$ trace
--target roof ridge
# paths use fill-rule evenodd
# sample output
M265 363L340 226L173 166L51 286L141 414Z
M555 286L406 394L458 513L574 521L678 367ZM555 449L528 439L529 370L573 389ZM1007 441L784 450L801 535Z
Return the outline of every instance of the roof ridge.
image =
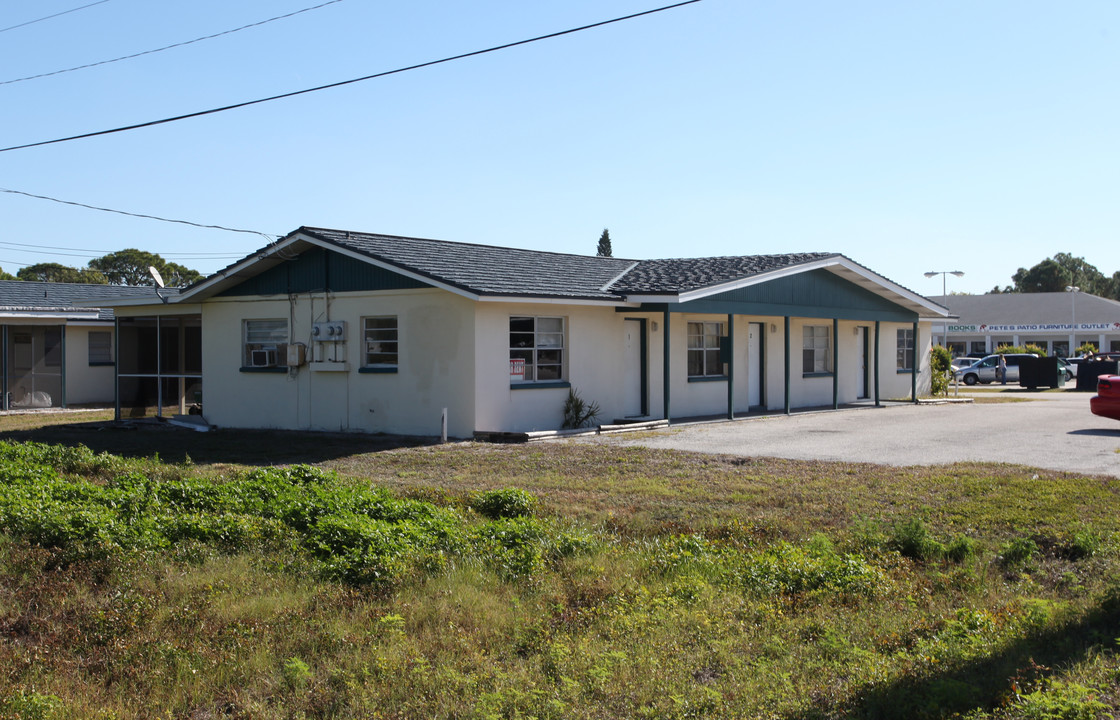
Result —
M310 234L329 233L344 233L348 236L362 236L372 238L391 239L426 242L459 246L483 248L524 253L552 255L565 257L620 262L641 262L641 260L576 253L567 253L555 251L488 244L399 235L345 230L302 226L291 234L305 232Z

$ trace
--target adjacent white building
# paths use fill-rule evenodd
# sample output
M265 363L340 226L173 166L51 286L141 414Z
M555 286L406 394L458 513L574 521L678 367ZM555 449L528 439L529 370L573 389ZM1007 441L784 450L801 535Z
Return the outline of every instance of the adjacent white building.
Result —
M117 301L119 413L122 417L199 411L211 425L230 427L438 435L444 408L451 436L558 429L570 389L601 408L599 422L719 415L733 417L755 412L915 397L928 392L931 320L947 318L949 311L843 256L823 253L654 260L603 258L305 227L161 303L153 298Z
M1100 351L1120 351L1120 302L1077 291L1053 293L1014 293L975 295L950 295L930 298L949 309L956 318L933 324L934 343L948 347L955 356L989 354L1001 346L1019 346L1034 344L1046 350L1048 354L1069 357L1077 347L1090 343Z
M4 410L34 408L63 407L84 404L111 404L115 397L115 330L112 309L88 306L128 298L154 298L153 289L104 285L23 281L0 281L0 407Z

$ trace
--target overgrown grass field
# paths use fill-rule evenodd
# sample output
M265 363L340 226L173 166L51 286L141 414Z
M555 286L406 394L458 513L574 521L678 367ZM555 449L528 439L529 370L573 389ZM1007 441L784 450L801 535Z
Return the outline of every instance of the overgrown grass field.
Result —
M0 443L0 718L210 719L317 718L1056 718L1120 718L1120 481L993 465L907 468L716 457L575 442L512 446L468 444L361 452L360 438L315 463L267 467L237 454L233 435L173 462L29 441Z

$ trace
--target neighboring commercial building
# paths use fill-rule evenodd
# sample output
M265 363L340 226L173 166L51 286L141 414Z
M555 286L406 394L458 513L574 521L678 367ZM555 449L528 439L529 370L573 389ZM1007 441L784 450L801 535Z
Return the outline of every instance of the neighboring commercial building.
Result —
M988 354L1003 346L1037 345L1052 355L1067 357L1078 347L1087 343L1103 351L1120 351L1120 302L1080 292L1012 293L976 295L953 295L930 298L951 311L958 318L933 324L934 343L948 347L954 356Z
M438 435L444 407L452 436L559 429L569 389L601 407L600 422L722 415L917 396L929 390L930 320L948 316L948 311L843 256L823 253L653 260L584 256L304 227L163 302L132 299L115 303L121 352L117 366L120 416L175 412L201 399L203 417L216 426Z
M0 406L3 410L29 408L63 407L79 404L109 404L115 400L115 360L114 320L112 309L87 306L107 300L117 301L126 298L154 298L153 288L22 281L0 281Z

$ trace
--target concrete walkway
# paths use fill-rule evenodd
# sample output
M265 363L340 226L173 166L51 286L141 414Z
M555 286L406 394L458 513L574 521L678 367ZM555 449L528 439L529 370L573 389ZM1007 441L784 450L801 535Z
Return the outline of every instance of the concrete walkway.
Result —
M892 404L879 408L872 407L752 418L743 420L675 425L666 430L635 435L606 436L589 441L747 456L873 463L901 466L947 464L964 461L1010 463L1055 470L1120 477L1120 422L1092 415L1089 408L1090 393L1071 391L1032 392L1012 387L960 393L960 397L974 396L976 403L934 405Z

